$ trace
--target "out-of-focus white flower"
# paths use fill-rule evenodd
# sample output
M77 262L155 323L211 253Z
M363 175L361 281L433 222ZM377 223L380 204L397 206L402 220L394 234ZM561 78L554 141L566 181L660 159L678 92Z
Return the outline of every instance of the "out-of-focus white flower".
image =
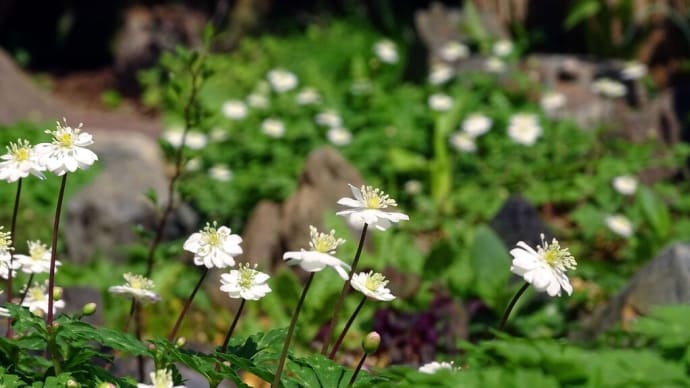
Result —
M536 290L541 292L545 291L550 297L560 296L563 289L570 296L573 290L566 272L576 267L577 263L573 256L570 253L568 248L561 248L558 241L554 238L550 244L544 240L544 236L542 233L541 238L542 244L538 245L536 251L532 248L522 241L516 243L518 247L511 250L510 253L513 257L512 264L510 270L515 274L524 278L524 280L532 285Z
M208 143L208 139L206 135L200 132L189 130L184 140L187 147L193 150L199 150L204 148ZM174 127L167 130L163 133L163 138L171 145L175 148L178 148L182 145L184 133L184 129L179 127Z
M488 57L484 63L484 68L487 72L492 73L503 73L506 68L505 62L501 59L497 57Z
M437 63L431 66L431 70L429 74L429 82L434 85L437 85L445 83L454 77L454 72L452 68L448 65L444 63Z
M344 280L348 280L349 276L347 271L350 271L350 266L341 260L334 256L337 247L346 241L335 237L335 231L331 230L329 234L323 233L319 233L315 227L310 225L310 240L309 244L310 250L293 251L285 252L282 258L290 265L300 265L301 268L309 272L318 272L322 270L326 267L331 267Z
M325 126L333 128L342 126L342 119L339 114L332 110L326 110L319 113L315 116L315 121L318 125Z
M108 291L113 294L122 295L133 298L142 303L151 303L161 301L161 296L154 291L155 285L153 281L143 276L126 272L123 276L126 282L124 285L114 286L109 287Z
M540 100L540 104L543 110L548 114L552 114L564 107L566 102L566 98L564 94L554 91L550 91L543 94Z
M38 144L34 147L34 151L39 155L40 163L48 170L59 176L61 176L68 172L73 172L79 169L87 169L98 159L97 155L86 147L93 144L93 139L91 134L81 131L82 123L76 128L68 127L65 119L63 118L64 126L59 122L57 122L57 128L53 131L47 130L46 133L52 135L53 139L51 143L42 143Z
M1 307L0 308L0 317L7 318L11 317L11 315L8 309Z
M463 152L469 152L471 153L476 151L477 147L475 142L475 138L466 133L461 131L457 131L452 134L449 139L450 144L457 150Z
M610 215L605 218L605 223L608 228L613 232L618 235L624 238L630 238L633 233L633 226L628 218L620 214L613 214L615 215Z
M395 299L395 297L387 287L388 282L384 275L370 271L369 273L361 272L353 275L350 283L353 288L359 291L366 296L373 299L381 301L390 301Z
M352 140L352 133L348 130L344 128L340 127L333 127L328 130L326 134L328 141L337 146L344 146L349 144Z
M619 176L615 177L612 181L612 185L617 192L624 195L631 195L635 194L638 185L638 181L634 176L628 175Z
M639 79L643 77L647 74L647 66L640 62L635 61L627 62L621 72L623 79L630 80L635 80Z
M492 48L493 55L500 57L507 57L512 53L513 49L513 45L512 41L508 40L500 40L495 42Z
M486 133L490 130L492 124L492 120L487 116L481 113L472 113L467 116L461 125L461 130L468 135L475 138L480 136Z
M270 104L268 98L264 94L256 93L252 93L247 96L247 104L251 107L257 109L264 109L268 108Z
M217 142L221 142L227 140L229 135L227 130L223 128L217 127L211 130L209 134L209 139L212 141Z
M379 189L371 186L363 186L359 188L349 185L354 198L343 197L336 202L351 209L339 211L335 214L347 217L351 225L362 227L365 223L379 230L383 231L390 227L392 223L397 223L403 220L409 220L409 216L399 212L390 212L382 210L391 207L397 207L397 202Z
M453 101L451 97L445 94L440 93L436 93L429 96L428 101L429 106L432 110L441 112L448 111L452 107Z
M9 277L10 269L10 263L12 267L12 275L14 275L16 271L14 271L20 267L19 261L12 261L12 255L13 245L10 232L3 232L4 227L0 225L0 277L6 279Z
M617 81L604 77L605 78L600 78L594 81L592 85L592 91L605 97L610 98L617 98L625 96L627 92L625 85Z
M295 74L283 69L273 69L267 74L267 78L273 90L279 93L285 92L293 89L297 87L298 83L298 79Z
M313 88L309 87L304 87L296 96L296 101L298 105L312 105L320 103L321 97L319 93Z
M227 100L222 105L222 112L225 117L232 120L238 120L242 119L246 117L248 113L248 109L244 102L237 100Z
M267 282L270 277L266 274L257 270L255 264L252 268L247 264L239 265L239 269L234 269L229 272L221 275L221 285L220 290L228 293L230 297L236 299L241 298L247 300L258 300L270 292L271 288L268 286Z
M434 361L423 365L419 367L418 371L422 373L433 374L441 370L448 370L453 371L459 369L459 368L454 367L453 362L440 362Z
M542 129L539 124L537 116L533 114L524 113L520 113L512 116L509 123L508 130L508 135L515 143L528 146L533 145L542 133Z
M46 178L42 173L46 168L40 163L40 156L26 139L20 139L15 143L11 143L6 147L7 153L1 156L2 162L0 162L0 180L4 180L10 183L26 177L30 174L42 179Z
M200 158L196 157L189 159L184 166L184 169L189 172L195 172L200 170L202 166L202 162Z
M46 245L39 241L27 241L28 247L29 255L15 254L14 258L21 267L21 271L29 274L44 273L48 273L50 269L51 257L51 249ZM56 267L55 271L57 272L57 266L61 266L61 262L57 261L55 263Z
M46 284L30 287L27 292L22 306L28 307L31 312L37 315L48 314L49 296L47 290L48 286L46 281ZM65 307L65 302L62 300L53 300L53 314L55 314L57 310Z
M404 187L405 192L411 195L417 195L421 193L422 191L422 183L418 180L416 180L412 179L405 182Z
M459 59L465 58L469 56L469 50L467 46L459 42L455 41L449 41L442 46L439 51L439 57L443 60L449 62L453 62Z
M353 81L350 87L350 92L354 95L365 95L371 93L372 85L371 81L365 78L360 78Z
M398 63L399 57L395 43L389 40L385 39L377 42L374 46L374 51L376 55L382 62L391 64Z
M172 375L172 372L166 369L160 369L150 373L152 385L149 385L141 383L137 383L137 388L187 388L183 385L174 386Z
M208 223L201 231L194 233L187 239L183 245L184 250L194 253L194 265L202 265L208 268L223 268L235 265L234 257L244 252L240 246L242 239L239 235L231 233L231 229L225 226L218 227L216 222L212 224Z
M232 171L227 165L221 164L217 164L208 169L208 176L217 181L224 182L230 181L233 175Z
M261 131L268 136L274 138L280 138L284 136L285 132L285 127L284 123L280 120L272 118L268 118L262 121L261 127Z

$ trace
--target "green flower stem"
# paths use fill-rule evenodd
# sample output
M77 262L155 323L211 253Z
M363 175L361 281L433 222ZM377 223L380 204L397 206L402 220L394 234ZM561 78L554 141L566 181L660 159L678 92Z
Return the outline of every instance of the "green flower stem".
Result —
M343 304L345 297L351 288L350 283L355 272L362 252L368 227L368 223L364 223L361 234L359 243L351 268L348 280L344 284L340 294L336 302L331 320L327 324L327 328L324 337L324 342L320 353L325 356L327 354L331 338L333 331L337 324L338 316Z
M191 305L191 304L203 281L209 271L209 267L206 267L195 287L186 302L173 328L168 336L169 341L173 341L174 340L178 330L186 313Z
M353 374L347 386L349 387L353 385L368 355L365 351L355 369Z
M242 312L245 305L246 301L247 300L243 299L236 313L232 323L226 335L223 343L221 349L221 353L225 353L227 350L228 344L234 330L239 320L239 318Z
M57 250L57 244L59 229L59 225L62 205L67 178L67 172L62 176L61 185L59 191L56 208L53 230L51 250L51 259L49 275L48 294L47 329L50 331L52 326L54 315L53 309L54 301L55 270Z
M350 317L333 347L329 356L329 359L333 360L353 322L356 317L366 301L368 297L364 296L361 301L355 310Z
M518 300L527 289L531 283L526 282L518 291L513 297L506 309L503 315L498 328L499 331L503 331L509 317L509 316Z
M292 317L286 338L284 343L279 362L271 388L279 388L281 377L287 356L288 350L300 311L315 274L315 272L311 272L299 300Z
M16 224L20 199L22 186L22 178L18 178L17 187L14 205L11 222L10 238L13 249L10 252L10 261L7 280L7 302L12 304L13 294L13 273L12 273L14 253L14 249L16 245L15 239L16 235ZM6 338L12 338L12 327L11 325L12 321L11 317L7 319L7 323Z
M22 305L28 293L29 288L30 288L33 281L34 275L32 272L29 276L26 286L23 292L20 300L19 305Z

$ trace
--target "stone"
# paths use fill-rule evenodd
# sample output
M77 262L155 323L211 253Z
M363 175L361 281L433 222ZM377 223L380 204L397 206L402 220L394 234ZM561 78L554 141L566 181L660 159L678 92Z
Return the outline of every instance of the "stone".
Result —
M533 247L541 243L540 235L542 232L547 240L551 240L553 236L546 225L542 220L536 207L520 195L511 195L490 222L490 225L508 248L514 247L518 241L523 241Z
M160 206L167 203L167 188L168 184L158 144L142 134L114 132L95 132L93 150L99 157L97 168L101 169L94 180L74 196L69 202L66 209L66 225L63 229L69 258L78 264L90 261L95 255L100 254L114 261L124 260L123 246L140 241L134 229L137 224L149 230L154 231L159 219L158 212L146 196L147 191L155 190ZM164 234L164 238L173 238L188 235L197 224L197 216L187 205L180 205L174 210Z
M58 312L70 314L79 314L82 312L82 308L88 303L96 303L96 310L94 314L82 318L81 320L94 326L103 326L103 311L104 305L102 296L100 291L92 287L78 286L68 286L63 288L62 300L65 302L65 309Z

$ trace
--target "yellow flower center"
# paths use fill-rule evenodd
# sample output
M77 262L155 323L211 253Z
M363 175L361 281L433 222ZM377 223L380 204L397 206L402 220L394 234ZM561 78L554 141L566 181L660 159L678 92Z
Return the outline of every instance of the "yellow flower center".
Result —
M140 275L130 274L132 273L127 273L123 275L126 281L128 286L133 289L142 290L151 290L154 286L153 281Z
M207 223L205 227L202 232L205 242L212 247L216 247L222 244L223 237L218 231L216 221L212 224Z
M25 161L29 159L31 154L31 148L30 144L27 140L23 139L19 139L16 143L11 143L7 148L8 153L13 157L14 161L21 162Z
M256 279L257 271L253 268L249 267L248 264L240 267L239 272L240 270L239 284L242 289L250 289L253 285L255 277Z
M30 287L28 294L30 299L37 301L38 300L43 300L45 296L45 294L42 288L38 287L32 287L31 289Z
M397 206L396 201L392 199L386 194L378 188L374 188L371 186L362 186L360 190L365 203L367 208L374 209L386 208L389 206Z
M379 273L372 274L371 271L365 282L365 287L371 291L377 291L380 287L384 287L388 282L385 277L385 276Z
M334 236L335 232L336 231L332 230L328 234L324 233L319 233L315 227L310 226L310 233L311 237L310 246L313 250L323 253L334 253L337 247L346 241L343 239L338 239Z
M542 233L541 238L542 242L541 246L538 246L538 253L549 266L564 271L575 268L578 265L575 259L570 253L568 248L561 248L559 242L554 238L550 244L544 240L544 236Z
M43 244L37 241L33 242L29 242L29 253L31 258L35 261L41 261L43 257L47 251L47 247Z
M68 148L73 146L73 142L72 135L71 133L63 133L62 135L56 138L57 142L63 147L64 147Z
M0 251L12 250L12 245L11 236L10 232L4 232L2 231L3 227L1 225L0 227Z

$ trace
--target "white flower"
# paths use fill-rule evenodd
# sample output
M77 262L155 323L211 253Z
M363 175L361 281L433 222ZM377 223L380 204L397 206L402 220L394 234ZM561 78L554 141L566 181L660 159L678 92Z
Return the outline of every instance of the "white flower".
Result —
M268 98L264 94L256 93L252 93L247 96L247 104L251 107L257 109L263 109L268 108L270 104Z
M605 223L608 228L613 232L618 235L624 238L628 238L632 236L633 232L633 228L632 224L628 218L624 216L619 214L610 215L605 218Z
M222 112L225 117L232 120L238 120L242 119L246 117L248 113L248 109L244 102L237 100L227 100L222 105Z
M47 290L47 283L41 286L37 285L28 289L22 306L28 307L31 312L38 315L46 314L48 310L49 300L49 296ZM53 300L53 314L55 314L56 310L64 308L65 304L63 300Z
M457 150L463 152L476 152L477 148L474 137L473 137L466 133L458 131L452 134L449 139L450 144Z
M268 118L262 121L261 127L261 131L268 136L274 138L280 138L284 136L285 132L285 127L284 123L280 120L271 118Z
M190 130L184 139L185 145L191 149L196 150L203 149L208 143L208 139L206 135L200 132ZM163 138L171 145L175 148L179 148L182 144L184 135L184 129L179 127L174 127L167 130L163 133Z
M333 128L334 127L338 127L342 126L342 120L341 116L336 113L335 111L331 110L326 110L319 113L315 116L315 121L318 125L325 126Z
M306 87L299 92L296 96L296 101L298 105L311 105L320 103L321 99L320 95L314 88Z
M492 48L493 54L498 57L504 57L508 56L512 53L513 49L513 43L509 40L500 40L495 42Z
M68 127L64 118L63 120L65 127L58 121L56 130L52 131L48 130L45 132L52 135L53 139L51 143L40 143L33 148L40 157L40 162L50 171L59 176L61 176L68 172L73 172L79 169L87 169L98 159L97 155L92 151L85 147L93 144L92 135L86 132L81 132L82 123L76 128Z
M478 137L484 134L490 130L492 124L492 120L487 116L483 114L479 113L472 113L467 116L463 122L461 126L461 130L471 137Z
M230 170L228 166L223 164L217 164L208 169L208 176L217 181L224 182L231 180L233 175L232 170Z
M201 231L194 233L187 239L183 245L183 249L188 251L194 253L194 265L203 265L209 268L217 267L222 268L235 265L234 257L242 253L243 251L239 244L242 242L242 238L236 234L231 234L231 229L225 226L218 227L215 221L213 224L207 223L205 227Z
M575 268L577 264L576 261L567 248L561 248L555 237L550 244L544 241L543 233L541 236L542 244L537 246L537 252L523 241L517 243L518 247L511 250L510 253L513 257L512 264L510 270L515 274L522 277L538 291L546 291L548 295L552 297L561 295L561 290L565 290L568 295L572 294L573 289L566 274L567 271Z
M604 77L597 80L593 82L592 87L592 91L605 97L610 98L617 98L625 96L627 92L625 85L617 81Z
M506 66L505 62L501 59L497 57L488 57L484 63L484 67L487 72L494 73L501 73L505 71L506 67Z
M348 273L350 266L341 260L333 256L338 246L344 243L345 239L335 238L335 231L331 230L329 234L323 233L319 233L315 227L310 225L310 240L309 245L311 250L289 251L284 253L283 258L290 265L300 265L301 268L309 272L319 272L328 266L335 270L338 275L345 281L349 278Z
M189 172L193 172L198 171L200 170L202 166L202 162L200 158L196 157L189 159L184 166L185 170Z
M442 111L447 111L453 106L453 101L451 97L445 94L440 93L436 93L429 96L428 100L428 104L431 109L435 111L444 112Z
M233 270L227 273L221 275L221 285L220 290L228 293L231 298L241 298L247 300L258 300L270 292L271 288L266 284L269 278L269 275L256 270L256 265L250 268L248 264L239 265L239 269Z
M362 186L361 189L349 184L354 198L345 197L338 200L337 203L351 208L337 212L336 215L347 216L351 225L356 226L363 226L365 223L379 230L383 231L390 227L392 223L396 223L403 220L409 220L408 215L398 212L388 212L381 209L397 206L396 201L392 199L380 189L369 186Z
M459 369L459 368L454 367L453 362L440 362L434 361L423 365L419 367L418 371L422 373L430 374L434 374L440 370L449 370L453 371Z
M550 91L543 94L540 100L540 104L543 110L548 114L552 114L564 107L566 102L566 98L564 94L554 91Z
M416 195L421 193L422 191L422 184L420 181L412 179L405 182L404 187L405 192L411 195Z
M465 58L469 56L469 50L467 46L459 42L455 41L449 41L442 46L439 51L439 57L443 60L449 62L453 62L459 59Z
M3 161L0 164L0 180L4 180L11 183L26 177L30 174L42 179L46 177L41 173L46 169L40 162L40 156L30 144L27 140L20 139L15 143L11 143L6 148L8 152L0 157Z
M228 137L228 132L225 128L216 127L211 130L209 134L209 139L215 142L221 142L227 139Z
M396 298L387 287L388 282L384 275L371 271L368 273L362 272L353 275L350 283L353 288L359 291L366 296L373 299L381 301L390 301Z
M442 63L438 63L433 65L432 65L430 73L428 78L430 83L434 85L439 85L445 83L453 78L454 72L452 68L446 64Z
M50 269L51 257L51 249L46 245L38 241L27 241L28 247L29 255L15 254L14 258L21 267L21 271L29 274L44 273L48 273ZM60 262L56 260L55 265L60 266Z
M516 143L523 145L529 146L533 145L542 133L542 128L540 127L536 114L519 113L512 116L509 123L508 132L509 137Z
M10 262L12 265L12 275L14 276L16 269L20 267L20 265L17 261L13 261L11 252L13 249L11 237L11 232L3 232L4 227L0 226L0 277L6 279L9 277L10 267Z
M380 41L375 44L373 49L376 55L382 62L391 64L398 63L399 57L395 43L389 40L385 39Z
M108 292L115 294L119 294L131 297L143 303L159 302L161 299L160 295L153 291L155 286L153 281L143 276L126 272L123 276L126 281L125 285L109 287Z
M643 77L647 74L647 67L645 64L635 61L627 62L621 72L623 79L630 80L635 80L639 79Z
M283 69L275 69L268 72L267 78L273 90L279 93L285 92L294 89L298 84L298 79L295 74Z
M11 317L11 315L8 309L6 308L0 307L0 317L7 318Z
M635 194L637 187L638 183L637 179L633 176L629 175L619 176L615 177L612 181L612 185L617 192L624 195L631 195Z
M149 385L141 383L137 383L137 388L187 388L183 385L174 386L173 383L172 372L166 369L160 369L150 373L152 385Z
M328 140L333 144L337 146L344 146L350 144L352 139L352 135L350 131L344 128L340 127L333 127L328 130L326 135Z

